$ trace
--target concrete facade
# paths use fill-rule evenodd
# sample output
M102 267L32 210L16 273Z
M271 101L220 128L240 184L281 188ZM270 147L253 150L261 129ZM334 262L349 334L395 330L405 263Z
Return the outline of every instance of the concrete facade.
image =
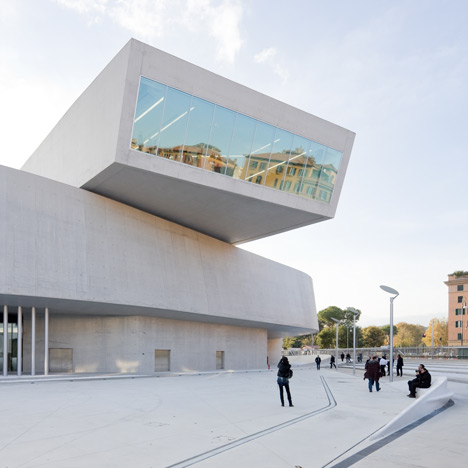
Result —
M337 207L355 135L350 131L255 91L135 40L131 40L84 92L25 164L23 170L95 192L229 243L241 243L333 218ZM136 151L130 148L139 84L142 76L174 87L182 91L312 140L341 152L342 156L330 203L323 203L242 180L231 178Z
M156 372L170 371L174 372L211 371L217 368L216 353L223 352L224 356L223 369L253 369L266 367L267 351L267 331L261 329L137 316L102 316L52 315L50 323L50 338L49 342L50 364L50 372L60 372L89 373L102 372L150 374ZM39 339L36 340L36 365L39 370L44 368L44 322L43 315L39 313L36 325L36 332ZM26 315L24 323L24 372L29 373L31 369L31 323L30 316ZM155 350L168 350L169 363L168 368L156 368Z
M0 304L3 308L1 360L4 375L9 371L26 372L107 372L144 373L171 371L260 368L279 359L282 337L318 332L318 327L312 278L301 272L245 251L232 245L332 218L336 210L355 134L132 39L84 92L19 171L0 166ZM311 152L301 165L303 173L317 171L317 183L327 184L327 201L290 193L282 186L275 188L243 179L221 174L134 149L132 133L137 120L136 109L143 76L179 95L191 93L191 99L206 99L207 105L255 123L257 129L274 125L275 135L291 135L290 149L269 154L286 156L285 160L270 167L282 166L282 181L297 172L292 162L303 156L302 148L293 150L293 141L325 149L323 154L340 155L336 162L316 162ZM163 127L160 133L191 111L192 107ZM271 146L281 138L270 139ZM208 148L210 140L201 142Z
M269 352L271 361L281 352L280 336L307 333L318 328L311 278L298 271L128 206L78 188L9 168L0 167L0 215L5 222L0 225L0 253L3 267L0 273L0 304L8 305L9 314L16 314L18 305L23 308L24 322L23 351L24 359L23 372L31 372L31 307L37 307L35 361L37 370L44 366L44 338L43 309L50 308L49 350L53 355L56 349L72 349L73 361L72 370L76 372L151 372L154 367L154 350L159 349L171 350L171 371L212 369L216 351L224 351L226 368L256 368L265 366ZM50 366L57 369L51 357Z

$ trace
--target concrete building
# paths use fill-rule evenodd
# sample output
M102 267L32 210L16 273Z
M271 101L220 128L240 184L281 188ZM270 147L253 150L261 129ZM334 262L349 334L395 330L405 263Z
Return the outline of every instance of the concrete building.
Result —
M258 368L279 358L282 337L318 331L312 280L306 274L237 248L237 244L334 218L354 139L352 132L238 84L132 39L82 94L20 170L0 167L0 236L0 303L3 307L1 357L2 372L142 372Z
M468 272L457 272L448 275L448 279L445 283L448 287L448 346L464 346L468 345L468 320L467 316L468 288Z

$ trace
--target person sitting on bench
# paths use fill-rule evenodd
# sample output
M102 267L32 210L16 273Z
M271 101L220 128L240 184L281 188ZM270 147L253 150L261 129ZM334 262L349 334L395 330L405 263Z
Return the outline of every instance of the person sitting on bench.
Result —
M408 381L409 390L410 392L408 397L412 398L416 398L416 388L429 388L431 385L431 376L423 364L420 364L416 372L416 378Z

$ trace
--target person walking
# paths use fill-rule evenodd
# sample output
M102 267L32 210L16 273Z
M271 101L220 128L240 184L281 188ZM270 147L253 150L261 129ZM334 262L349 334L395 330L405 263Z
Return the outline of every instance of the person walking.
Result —
M404 363L401 354L399 354L398 353L396 366L397 376L403 376L402 370Z
M383 355L379 362L380 364L380 368L381 374L382 376L386 376L386 373L385 368L387 364L386 356L384 355Z
M331 355L330 360L330 369L334 367L336 368L335 360L335 356L333 355Z
M320 370L321 360L320 356L318 354L317 357L315 359L316 364L317 368L317 370Z
M368 386L369 392L372 392L373 386L375 382L376 390L378 393L381 389L379 381L381 374L381 370L377 356L375 356L366 363L364 379L369 379Z
M411 392L407 396L411 398L416 398L416 388L429 388L431 385L431 376L423 364L420 364L416 372L416 378L408 381L409 391Z
M279 388L281 405L284 406L284 397L283 388L285 388L290 407L294 407L292 400L289 385L289 380L292 376L291 366L289 362L287 357L283 356L278 364L277 381Z
M345 355L342 351L341 356L341 360L343 363Z

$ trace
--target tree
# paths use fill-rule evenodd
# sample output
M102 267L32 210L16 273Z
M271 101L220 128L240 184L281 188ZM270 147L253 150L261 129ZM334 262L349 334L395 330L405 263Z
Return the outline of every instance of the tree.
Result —
M458 270L460 271L456 271L453 273L453 277L454 276L458 278L461 277L468 276L468 271Z
M432 328L434 328L434 346L447 346L448 342L448 325L447 320L439 319L435 318L430 321L429 327L425 330L425 336L422 340L425 345L429 347L432 346Z
M339 326L339 331L338 335L339 347L342 348L353 348L353 324L349 325L345 324ZM362 331L360 327L356 326L356 347L362 347Z
M387 345L390 343L390 325L387 325L379 327L384 331L384 332L386 336L386 339L384 344ZM393 332L394 338L396 334L397 336L398 330L398 329L396 325L393 325Z
M352 327L353 323L353 318L354 314L346 308L347 309L341 309L335 306L331 306L318 312L318 317L320 328L321 329L326 326L330 327L334 327L335 323L332 319L333 317L341 322L340 326L343 325L350 327ZM362 312L358 309L354 309L358 312L356 315L356 323L359 319Z
M323 349L327 349L335 347L336 336L335 335L335 329L331 327L324 327L316 336L316 342L319 347Z
M368 347L379 347L383 345L385 340L385 332L380 327L374 326L370 326L362 329L362 342L363 346Z
M292 348L301 348L304 346L310 346L311 344L311 336L310 334L308 335L304 335L292 337L288 337L283 339L283 348L287 349Z
M319 327L321 331L325 327L332 327L336 324L332 319L332 317L340 321L344 319L345 315L343 310L335 306L331 306L318 312L317 317L318 315Z
M398 330L398 333L394 340L394 347L415 347L421 345L422 336L426 329L424 326L411 324L401 322L396 325Z

